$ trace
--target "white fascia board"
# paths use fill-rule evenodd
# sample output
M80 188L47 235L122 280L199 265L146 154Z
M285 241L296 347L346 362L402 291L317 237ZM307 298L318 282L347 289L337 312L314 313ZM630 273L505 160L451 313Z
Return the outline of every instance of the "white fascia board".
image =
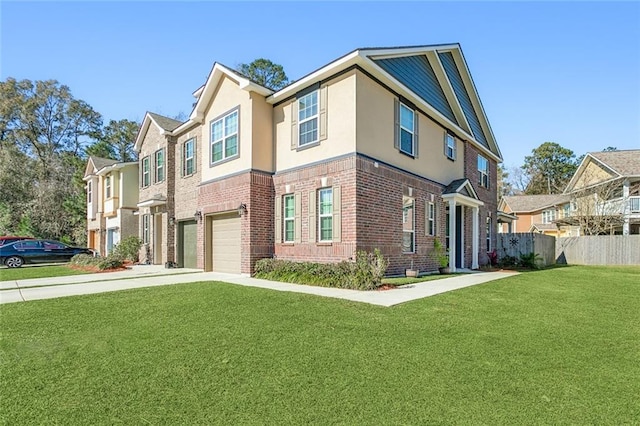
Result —
M361 62L361 57L358 51L355 51L329 64L312 73L276 92L272 94L267 98L267 103L274 104L296 93L300 90L314 83L330 76L350 66Z
M412 91L376 64L369 58L365 56L361 65L371 74L389 86L393 88L422 109L429 112L430 116L444 126L455 130L458 135L464 136L464 139L472 143L478 149L488 156L498 162L502 162L502 158L491 151L476 140L474 136L458 125L452 122L433 107L418 96Z
M364 49L359 52L373 59L388 59L398 57L402 57L420 55L430 51L445 51L455 49L459 49L459 44L447 44L443 45L439 45L423 46L400 48Z
M469 197L465 195L457 193L453 193L451 194L446 194L442 195L442 200L449 200L453 199L456 203L456 204L460 204L465 205L471 207L480 207L484 205L483 201Z
M139 153L141 149L142 143L147 132L152 119L150 115L146 113L141 126L137 135L134 145L134 149Z

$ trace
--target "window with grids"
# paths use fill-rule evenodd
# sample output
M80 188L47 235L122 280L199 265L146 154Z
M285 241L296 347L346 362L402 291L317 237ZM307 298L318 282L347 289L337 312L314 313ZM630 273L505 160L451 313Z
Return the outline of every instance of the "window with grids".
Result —
M484 157L478 154L478 161L479 181L479 185L486 188L489 188L489 164L488 160Z
M236 110L211 123L211 164L233 157L238 155L238 110Z
M333 237L333 188L326 188L318 191L318 220L319 242L331 242Z
M403 232L402 253L415 253L415 217L414 198L403 197L402 215L403 219Z
M542 212L542 223L545 224L551 224L556 218L556 213L555 209L547 209Z
M150 241L150 216L149 214L145 214L144 216L143 214L143 222L142 220L143 226L142 233L143 237L142 239L144 244L148 244Z
M195 173L195 138L191 138L193 139L188 140L183 144L182 155L182 175L187 176L191 175Z
M147 156L142 159L142 187L146 187L150 186L150 158Z
M318 117L318 92L317 90L304 96L298 100L299 140L299 146L302 146L316 142L319 140L318 135L318 126L319 122Z
M90 180L87 185L87 201L88 203L92 203L92 183Z
M449 159L454 160L455 160L456 156L456 145L454 136L448 133L445 133L445 154Z
M112 197L112 183L111 176L109 175L105 177L105 198L108 199Z
M155 178L154 182L156 183L164 181L165 175L164 149L162 149L155 152L155 174L154 178Z
M284 241L290 243L294 242L295 238L295 198L293 194L283 196L283 208L284 212L283 217Z
M486 250L487 252L491 252L491 245L492 225L492 221L491 217L487 217L486 220Z
M430 201L427 205L427 235L434 236L436 235L435 220L435 204L431 202Z
M413 110L401 103L400 106L400 140L399 147L402 152L410 155L414 155L414 140L415 128L414 124L415 115Z

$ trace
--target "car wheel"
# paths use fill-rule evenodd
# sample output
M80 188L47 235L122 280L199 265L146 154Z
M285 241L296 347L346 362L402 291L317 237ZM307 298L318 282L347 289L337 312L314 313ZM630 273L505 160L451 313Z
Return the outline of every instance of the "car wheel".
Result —
M23 259L17 256L11 256L6 259L5 264L10 268L17 268L21 267L24 263Z

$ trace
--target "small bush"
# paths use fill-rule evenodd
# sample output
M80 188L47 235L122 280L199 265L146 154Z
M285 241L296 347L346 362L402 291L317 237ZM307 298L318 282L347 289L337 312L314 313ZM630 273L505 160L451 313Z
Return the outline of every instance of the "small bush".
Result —
M493 251L489 252L488 251L488 256L490 263L490 265L494 267L498 265L498 255L496 250L494 249Z
M518 265L518 258L508 255L506 255L499 259L499 266L502 267L513 267Z
M128 236L120 241L115 247L113 253L125 260L128 260L132 262L138 262L139 258L139 251L142 245L142 241L139 237L135 236Z
M93 266L97 264L97 258L93 256L86 254L77 254L71 258L70 263L75 265L84 266Z
M99 270L103 270L120 268L123 264L125 259L119 255L114 252L103 258L98 258L98 261L96 265Z
M539 269L542 259L539 254L532 252L527 254L520 254L520 261L519 263L521 267L535 269Z
M358 251L354 262L344 261L337 263L325 263L297 262L275 259L263 259L257 262L255 268L255 277L260 278L293 283L331 287L364 290L371 290L379 287L388 266L388 262L377 248L373 253L362 251Z

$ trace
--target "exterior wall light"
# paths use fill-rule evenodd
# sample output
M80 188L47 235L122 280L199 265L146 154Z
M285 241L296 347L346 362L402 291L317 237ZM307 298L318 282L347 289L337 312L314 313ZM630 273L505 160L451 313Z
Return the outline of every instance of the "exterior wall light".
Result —
M195 222L200 222L202 219L202 212L199 210L197 210L194 214L194 219L197 221Z
M237 210L239 215L242 216L246 214L247 212L247 208L246 204L242 203L238 206Z

